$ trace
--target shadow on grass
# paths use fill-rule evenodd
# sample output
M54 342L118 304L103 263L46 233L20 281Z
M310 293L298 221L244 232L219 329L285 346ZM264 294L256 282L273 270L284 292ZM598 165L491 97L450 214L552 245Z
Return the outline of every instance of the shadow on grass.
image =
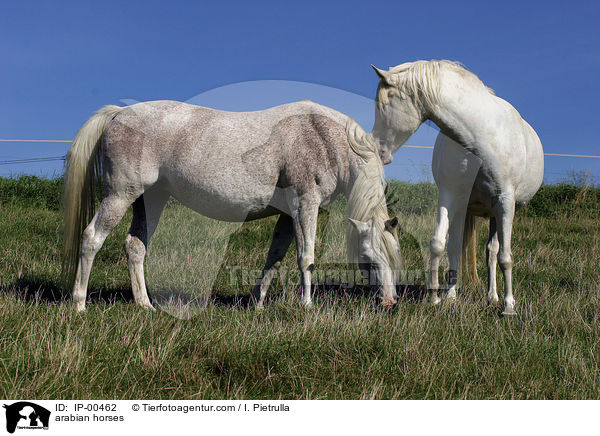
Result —
M342 298L359 300L366 299L372 299L377 302L378 291L377 287L365 286L357 286L349 287L344 285L334 284L319 284L313 285L313 295L318 296L324 296L334 298ZM401 301L416 302L422 301L427 296L427 290L425 286L419 285L400 285L395 289Z
M7 294L12 294L17 298L29 301L36 301L48 304L59 304L71 301L71 290L66 290L60 282L56 281L31 277L25 277L17 280L2 287L2 291ZM120 288L89 288L87 301L91 303L96 303L100 302L109 304L117 302L133 302L133 297L131 289L119 287Z
M312 285L311 294L316 300L323 299L355 300L356 301L368 299L372 301L374 305L378 306L379 302L377 288L366 286L354 286L350 287L346 285L336 284L317 283ZM396 287L399 298L399 305L403 302L416 303L422 302L427 296L427 288L423 285L400 285ZM210 301L214 304L219 306L242 307L253 307L254 301L250 295L220 295L216 293L211 296ZM265 307L282 297L281 293L269 293L265 300ZM298 286L295 291L299 301L301 291Z
M60 282L32 277L28 277L19 279L0 288L3 292L24 300L41 302L47 304L60 304L71 301L71 291L65 289ZM378 305L377 288L366 286L351 286L336 284L317 283L312 286L312 294L315 299L344 299L357 300L371 299L374 305ZM88 290L87 302L113 304L117 302L134 303L133 295L130 287L119 287L117 288L92 288ZM223 295L216 292L209 297L204 304L211 304L224 307L250 308L254 307L254 301L249 294L239 295ZM406 302L421 302L427 296L427 288L422 285L402 285L397 287L397 292L400 298L399 303ZM174 292L169 295L184 304L193 302L188 296ZM265 306L281 298L282 293L272 292L266 296ZM164 299L150 291L148 296L154 305ZM300 291L298 287L295 292L300 296Z

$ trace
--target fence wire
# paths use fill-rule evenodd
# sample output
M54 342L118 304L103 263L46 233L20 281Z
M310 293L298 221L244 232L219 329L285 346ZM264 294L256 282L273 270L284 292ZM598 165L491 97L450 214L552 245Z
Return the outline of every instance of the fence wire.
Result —
M46 162L63 161L67 158L65 154L60 156L50 156L0 160L0 166L4 166ZM63 139L51 139L5 138L0 138L0 143L27 143L31 144L38 143L71 143L73 140ZM583 158L590 159L600 159L600 155L575 154L565 153L543 153L547 157ZM562 176L564 179L573 178L575 172L571 171L559 172L546 170L544 175ZM401 147L406 148L431 150L435 147L431 145L424 145L406 144ZM388 166L393 166L412 167L413 165L409 163L402 163L394 161ZM584 177L594 181L599 178L588 174Z

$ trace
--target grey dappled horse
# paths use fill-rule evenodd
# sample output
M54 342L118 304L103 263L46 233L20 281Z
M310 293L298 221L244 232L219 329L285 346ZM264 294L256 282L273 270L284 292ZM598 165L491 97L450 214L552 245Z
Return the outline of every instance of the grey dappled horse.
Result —
M395 304L395 272L399 267L399 250L396 232L397 219L389 219L385 200L383 170L374 141L352 119L334 110L309 101L303 101L254 112L226 112L173 101L140 102L130 107L105 106L89 119L79 131L68 153L64 202L65 224L64 267L74 281L73 297L77 310L84 310L89 276L94 258L108 235L121 219L129 206L133 204L133 219L125 244L134 300L141 306L152 308L145 286L143 263L148 245L168 198L172 196L188 207L210 218L237 222L279 215L263 272L252 292L258 306L262 307L268 287L294 236L297 244L297 260L301 275L302 305L311 306L311 282L318 208L329 204L341 192L349 196L347 238L349 262L369 265L381 290L382 304ZM105 194L98 211L94 214L94 180L101 172L104 180Z

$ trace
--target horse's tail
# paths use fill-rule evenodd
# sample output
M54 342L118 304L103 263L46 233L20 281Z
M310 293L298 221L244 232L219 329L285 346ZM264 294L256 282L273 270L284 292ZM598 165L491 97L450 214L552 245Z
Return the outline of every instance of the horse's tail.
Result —
M463 281L466 283L476 283L479 279L476 263L477 258L476 251L476 232L475 221L476 217L467 211L465 219L463 235L462 254L461 259L463 274Z
M115 116L125 108L112 105L107 105L100 109L81 127L71 145L67 154L63 196L64 232L62 268L63 276L69 285L73 285L78 260L83 231L95 213L95 198L96 184L101 174L101 163L100 140L105 129Z

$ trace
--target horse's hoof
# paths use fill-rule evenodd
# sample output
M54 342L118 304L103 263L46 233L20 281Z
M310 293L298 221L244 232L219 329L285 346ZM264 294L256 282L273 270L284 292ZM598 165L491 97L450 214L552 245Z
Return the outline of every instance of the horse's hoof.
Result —
M434 306L438 305L441 301L441 300L438 295L434 296L435 297L430 296L427 298L426 303L429 305Z
M507 317L512 317L517 315L517 312L513 309L515 308L507 308L502 312L502 316Z
M255 306L255 310L256 312L260 312L264 310L264 305L262 304L256 304Z
M302 307L308 309L310 309L314 307L312 300L303 300L301 303Z
M446 301L451 303L456 301L457 300L457 296L456 292L452 292L451 294L450 292L445 295L445 299Z
M499 299L497 295L495 296L488 296L486 297L487 303L488 305L493 307L498 305L499 303Z
M85 303L75 303L74 306L77 313L80 313L85 312L86 308Z
M393 299L385 299L381 301L380 306L384 309L391 309L395 307L397 303L397 300Z

